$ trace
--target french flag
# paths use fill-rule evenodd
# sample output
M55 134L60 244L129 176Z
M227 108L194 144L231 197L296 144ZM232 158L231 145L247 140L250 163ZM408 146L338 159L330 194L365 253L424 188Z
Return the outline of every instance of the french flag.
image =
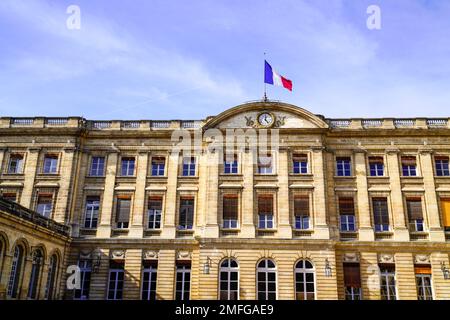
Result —
M276 72L270 65L266 60L265 63L265 78L264 82L268 84L270 84L278 86L282 86L290 91L292 91L292 81L285 78L277 73Z

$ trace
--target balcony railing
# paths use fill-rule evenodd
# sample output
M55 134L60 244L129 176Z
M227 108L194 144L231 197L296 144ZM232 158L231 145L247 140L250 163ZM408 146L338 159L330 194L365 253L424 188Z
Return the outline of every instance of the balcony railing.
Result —
M332 128L348 128L350 125L352 121L350 120L329 120L329 123Z
M28 126L33 125L34 121L34 118L12 118L11 121L11 125L16 126Z
M68 118L47 118L46 120L45 118L45 123L49 126L63 126L67 124L68 122Z
M140 121L122 121L121 124L122 128L131 129L135 129L140 128Z
M415 123L415 120L413 119L397 119L393 121L395 122L394 123L395 127L399 128L410 127L414 127Z
M168 128L170 127L170 123L172 123L169 121L152 121L151 123L151 127L154 128L160 129L164 128Z
M448 123L448 119L427 119L427 126L431 128L436 128L445 127L443 128L447 127Z
M363 120L362 123L363 127L365 128L382 127L383 123L383 120L381 119L366 119L368 120Z
M55 222L55 221L42 216L38 213L22 206L14 202L4 198L0 196L0 215L4 212L8 213L26 220L31 222L42 227L60 234L64 236L70 236L70 229L68 226Z

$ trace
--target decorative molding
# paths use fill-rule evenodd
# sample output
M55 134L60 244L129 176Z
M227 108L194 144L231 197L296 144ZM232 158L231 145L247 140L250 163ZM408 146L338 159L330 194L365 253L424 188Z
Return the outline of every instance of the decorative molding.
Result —
M380 263L391 264L395 264L395 256L392 254L378 254L378 262Z
M114 260L117 259L125 259L125 250L111 250L110 253L110 258Z
M155 250L144 250L142 256L143 260L157 260L159 256L159 251Z
M354 252L352 253L345 253L343 257L343 261L346 262L358 262L360 261L360 257L358 252Z
M430 264L430 256L425 254L417 254L419 255L415 255L414 259L414 263L419 264Z
M79 254L79 258L82 259L92 259L93 253L93 251L83 250L81 250Z
M177 251L176 259L179 260L191 260L192 253L193 252L184 250L181 250Z

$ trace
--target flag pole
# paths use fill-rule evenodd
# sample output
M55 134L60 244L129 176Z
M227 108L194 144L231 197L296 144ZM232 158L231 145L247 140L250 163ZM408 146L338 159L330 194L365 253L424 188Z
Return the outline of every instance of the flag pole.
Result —
M264 92L263 101L266 102L268 101L266 89L266 85L265 78L264 79ZM266 56L266 52L264 52L264 78L265 76L265 66Z

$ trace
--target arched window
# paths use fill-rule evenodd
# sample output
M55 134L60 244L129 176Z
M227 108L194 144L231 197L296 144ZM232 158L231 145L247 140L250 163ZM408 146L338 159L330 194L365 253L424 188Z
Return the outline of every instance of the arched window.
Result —
M296 300L315 300L315 274L313 265L309 261L305 260L300 260L295 267L295 272L296 294Z
M38 288L41 271L41 269L43 261L43 255L41 250L35 250L32 255L32 266L29 285L28 292L28 296L26 296L30 299L34 299L38 298Z
M19 245L15 247L12 262L10 276L8 284L8 288L7 295L12 298L17 298L19 283L21 279L21 273L23 264L24 256L24 248Z
M221 263L220 268L219 284L220 288L220 300L239 300L239 266L235 259L227 258Z
M258 300L275 300L277 294L276 271L276 266L272 260L265 259L259 262L257 268L257 296Z
M50 300L52 300L54 295L55 280L57 276L58 272L58 258L56 254L55 254L51 256L48 271L47 281L46 285L45 294L45 299Z

